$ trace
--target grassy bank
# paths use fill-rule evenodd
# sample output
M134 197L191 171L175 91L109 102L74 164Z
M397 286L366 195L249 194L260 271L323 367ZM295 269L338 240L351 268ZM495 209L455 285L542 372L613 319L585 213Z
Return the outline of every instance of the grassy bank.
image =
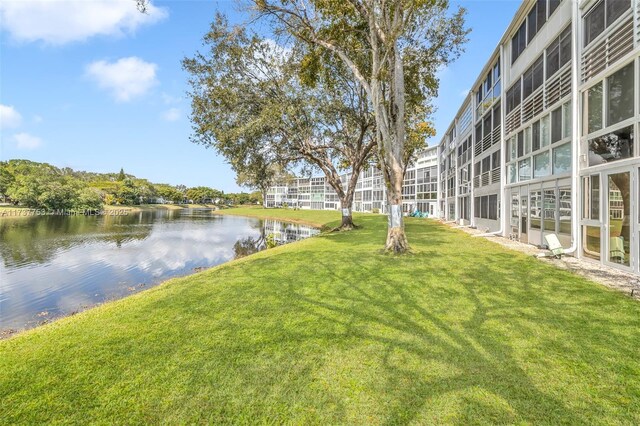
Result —
M406 226L414 253L400 258L379 253L385 237L386 217L365 214L356 218L362 228L350 232L326 234L286 246L279 247L188 277L171 280L158 287L0 342L0 423L206 423L379 424L424 423L640 424L640 304L622 295L528 257L426 220L409 219ZM328 226L338 225L339 212L233 210L228 213L278 216Z

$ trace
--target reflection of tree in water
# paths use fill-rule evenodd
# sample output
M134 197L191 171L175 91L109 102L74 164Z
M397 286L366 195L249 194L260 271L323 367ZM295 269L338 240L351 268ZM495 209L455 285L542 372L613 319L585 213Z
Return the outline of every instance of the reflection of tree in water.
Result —
M253 254L266 248L267 233L263 221L260 221L251 225L260 234L256 237L249 236L240 239L233 245L234 253L234 258L237 259Z
M96 217L74 216L41 216L11 220L0 221L0 254L6 267L11 266L44 263L50 261L59 250L65 251L77 246L91 242L113 242L119 247L130 241L146 239L151 233L154 215L135 214L124 216L104 216Z

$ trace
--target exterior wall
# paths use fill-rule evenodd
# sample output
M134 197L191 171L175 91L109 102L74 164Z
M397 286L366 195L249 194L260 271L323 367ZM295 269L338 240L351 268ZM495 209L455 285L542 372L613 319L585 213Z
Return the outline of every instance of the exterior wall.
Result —
M419 209L446 220L455 221L528 243L545 246L545 235L553 233L575 255L640 274L640 144L634 141L640 122L640 6L636 0L525 0L484 67L439 144L423 152L408 168L403 187L403 211L408 212ZM369 167L359 178L354 211L385 211L386 197L383 179L379 171ZM277 186L273 195L275 204L278 196ZM330 201L323 208L332 208Z

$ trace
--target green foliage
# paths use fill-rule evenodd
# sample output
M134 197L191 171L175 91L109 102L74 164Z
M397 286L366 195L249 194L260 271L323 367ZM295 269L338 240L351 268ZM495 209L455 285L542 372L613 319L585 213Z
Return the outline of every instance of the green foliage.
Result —
M0 196L17 205L51 210L62 209L98 209L103 205L136 205L144 203L156 203L159 197L169 202L179 203L183 202L185 189L182 185L175 187L165 184L155 185L147 180L128 175L121 168L120 173L109 173L103 174L74 170L67 167L61 169L45 163L38 163L25 160L10 160L6 162L0 162ZM204 189L207 196L219 197L223 192L210 188L200 187L200 194Z

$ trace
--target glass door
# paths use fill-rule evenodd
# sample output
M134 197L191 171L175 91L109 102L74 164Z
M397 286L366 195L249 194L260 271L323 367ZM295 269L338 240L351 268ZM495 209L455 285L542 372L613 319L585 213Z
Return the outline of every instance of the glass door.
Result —
M521 223L520 230L520 241L524 243L528 243L528 196L523 195L521 198L521 215L520 219Z
M632 182L630 170L607 174L606 180L607 188L605 208L606 228L606 250L604 258L610 263L627 267L631 267L631 252L632 218L631 213L632 205L631 200L632 190L631 186Z

